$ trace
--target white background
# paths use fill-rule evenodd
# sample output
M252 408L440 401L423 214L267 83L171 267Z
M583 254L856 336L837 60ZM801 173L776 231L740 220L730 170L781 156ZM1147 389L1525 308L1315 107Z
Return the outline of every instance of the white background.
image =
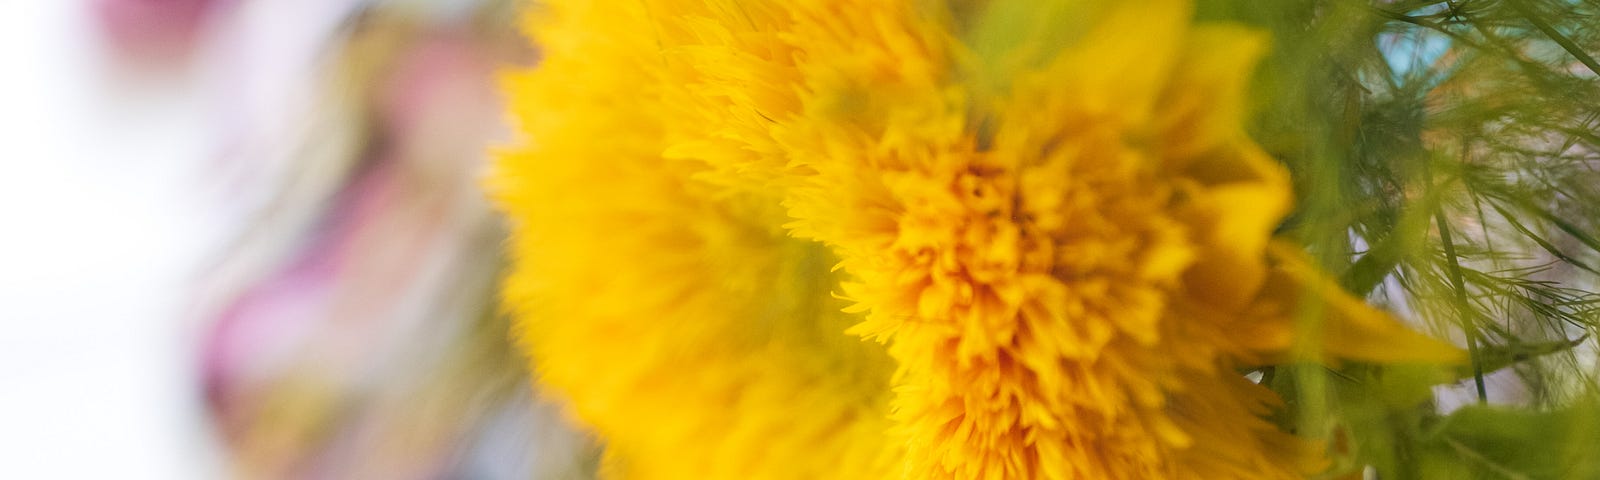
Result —
M197 327L184 320L190 280L217 235L204 204L195 193L210 160L203 142L205 116L188 74L135 78L111 66L83 0L12 0L0 2L0 479L186 479L219 477L220 469L194 382L193 339Z

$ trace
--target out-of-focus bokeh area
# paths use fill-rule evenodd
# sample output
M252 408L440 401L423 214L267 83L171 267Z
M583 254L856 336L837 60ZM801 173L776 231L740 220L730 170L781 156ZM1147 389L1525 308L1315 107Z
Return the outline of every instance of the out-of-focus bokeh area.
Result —
M505 340L506 324L493 305L500 231L477 186L489 148L508 139L495 91L496 69L537 60L516 32L510 1L229 0L24 0L0 3L0 97L5 173L0 175L0 397L0 478L200 479L205 478L583 478L594 458L591 442L568 431L551 408L537 405L521 358Z

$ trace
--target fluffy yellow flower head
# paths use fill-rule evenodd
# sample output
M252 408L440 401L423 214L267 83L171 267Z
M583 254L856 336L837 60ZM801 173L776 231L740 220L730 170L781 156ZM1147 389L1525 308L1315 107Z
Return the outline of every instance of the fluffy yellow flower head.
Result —
M1319 452L1265 420L1279 400L1272 392L1241 377L1239 369L1286 360L1293 345L1314 341L1323 357L1378 361L1459 361L1461 352L1406 330L1327 281L1293 249L1270 239L1292 202L1286 172L1250 141L1241 127L1243 85L1265 41L1255 32L1228 25L1194 25L1185 1L646 0L634 3L556 0L530 15L530 30L546 55L542 65L507 79L513 109L526 140L500 157L491 187L513 224L514 268L505 291L542 383L606 442L608 474L628 478L1294 478L1321 467ZM1295 317L1312 300L1328 313L1318 332L1295 332Z

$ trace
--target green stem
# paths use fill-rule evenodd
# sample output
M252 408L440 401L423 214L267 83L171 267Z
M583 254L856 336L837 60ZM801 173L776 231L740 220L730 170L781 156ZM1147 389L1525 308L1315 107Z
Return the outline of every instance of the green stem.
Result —
M1486 403L1487 399L1483 370L1478 353L1478 328L1469 314L1462 272L1453 243L1451 232L1441 206L1435 206L1434 213L1436 223L1440 233L1441 241L1448 263L1450 280L1456 296L1457 307L1467 339L1469 353L1473 368L1473 375L1479 403Z

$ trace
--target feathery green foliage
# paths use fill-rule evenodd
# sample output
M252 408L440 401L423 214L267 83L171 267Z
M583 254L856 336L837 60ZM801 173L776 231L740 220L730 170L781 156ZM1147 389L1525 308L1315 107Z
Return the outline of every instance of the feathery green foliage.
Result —
M1281 232L1308 244L1329 271L1342 272L1343 286L1470 348L1474 365L1464 368L1282 365L1263 378L1290 402L1282 419L1303 434L1327 439L1339 464L1331 476L1354 474L1369 466L1382 478L1600 478L1594 351L1600 272L1600 73L1600 2L1589 0L1307 0L1277 1L1219 0L1202 3L1201 17L1245 22L1272 31L1275 44L1269 60L1257 71L1255 136L1294 172L1300 204ZM1493 405L1449 409L1464 402ZM1446 385L1435 402L1434 384Z

